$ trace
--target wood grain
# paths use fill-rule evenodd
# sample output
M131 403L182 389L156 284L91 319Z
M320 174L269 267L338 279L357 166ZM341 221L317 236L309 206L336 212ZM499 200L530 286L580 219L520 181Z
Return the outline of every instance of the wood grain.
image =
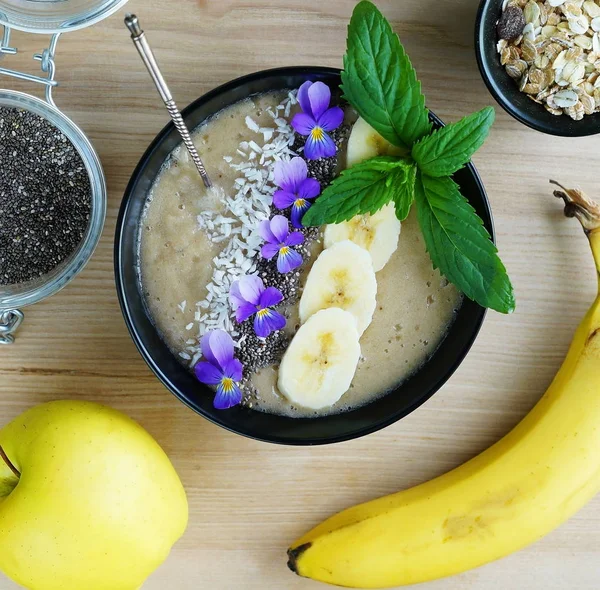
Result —
M282 448L246 440L213 426L184 407L160 385L138 355L121 318L114 287L112 253L115 218L125 186L138 158L168 119L123 26L121 13L90 29L64 35L58 46L57 75L61 83L55 101L85 130L101 155L109 185L109 206L105 232L94 258L79 278L54 298L29 309L16 345L0 350L0 409L3 423L34 404L60 398L98 400L131 414L155 436L172 459L188 491L191 509L189 529L168 560L143 587L148 590L231 590L317 590L317 584L294 577L286 568L285 549L290 541L328 515L345 507L422 482L462 463L497 440L524 416L545 390L562 361L575 328L596 293L591 255L577 222L565 220L547 182L552 177L595 193L600 149L600 138L570 139L547 137L525 128L497 108L497 123L476 161L492 202L501 253L516 287L518 308L511 318L490 313L473 351L450 382L422 408L397 424L361 440L323 448ZM340 65L345 43L345 30L355 0L180 0L176 2L131 0L129 9L139 14L181 107L212 88L235 77L269 67L299 64ZM479 77L472 46L475 0L383 0L377 3L393 22L419 72L431 108L445 120L453 120L493 102ZM596 589L600 586L600 501L598 497L572 520L540 542L504 560L454 578L423 585L423 590ZM23 53L10 59L11 66L36 71L30 58L48 39L16 32L14 39ZM31 91L29 86L4 79L3 86ZM12 582L0 577L0 590L16 588Z

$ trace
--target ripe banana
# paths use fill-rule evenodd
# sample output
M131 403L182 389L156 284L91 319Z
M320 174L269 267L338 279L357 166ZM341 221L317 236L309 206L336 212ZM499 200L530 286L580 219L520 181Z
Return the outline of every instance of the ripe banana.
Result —
M317 311L332 307L339 307L351 313L355 319L359 335L361 335L371 323L376 306L377 282L370 255L367 251L349 240L336 243L321 252L309 272L299 305L300 320L303 323Z
M513 431L486 451L455 470L419 486L349 509L329 519L298 540L288 552L290 568L300 575L336 585L363 588L383 588L418 583L458 573L504 556L538 539L566 520L600 491L600 294L578 329L563 365L547 392L536 406ZM599 276L600 272L600 207L578 191L564 189L554 193L565 200L565 213L580 220L589 238Z
M280 391L292 402L306 408L318 409L335 404L349 388L357 367L361 351L359 341L359 336L353 316L348 312L338 308L330 308L319 311L310 317L306 323L301 326L288 347L279 368L278 385Z
M341 241L350 240L368 251L371 256L375 272L382 270L398 247L398 242L401 229L401 224L396 215L394 203L389 203L373 215L367 214L357 215L348 221L337 224L330 224L325 227L324 234L324 247L328 248Z

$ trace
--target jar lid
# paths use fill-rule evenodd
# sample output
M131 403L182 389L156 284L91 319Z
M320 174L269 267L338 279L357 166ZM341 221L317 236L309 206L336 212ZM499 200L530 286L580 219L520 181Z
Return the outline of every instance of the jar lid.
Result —
M123 6L129 0L0 0L0 25L32 33L50 34L71 31L89 26L109 16Z

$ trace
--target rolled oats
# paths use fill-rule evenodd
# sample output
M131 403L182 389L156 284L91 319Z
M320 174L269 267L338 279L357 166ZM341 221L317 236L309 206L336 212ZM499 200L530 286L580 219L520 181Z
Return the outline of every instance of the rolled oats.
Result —
M523 11L526 23L531 23L535 26L539 25L541 12L540 7L534 0L529 0L525 7Z
M581 102L578 101L574 106L568 107L564 109L565 114L571 117L572 119L577 121L583 119L585 112Z
M512 78L516 80L520 80L523 75L528 69L527 62L521 59L517 59L507 63L505 68L508 75Z
M575 105L578 101L578 96L574 90L567 89L557 92L553 97L553 102L556 107L567 108Z
M586 0L583 4L583 8L585 13L592 19L597 18L595 17L600 17L600 6L592 0Z
M499 38L497 48L501 62L507 73L530 99L544 106L547 111L557 116L564 114L576 120L600 111L600 0L503 0L503 13L497 26Z

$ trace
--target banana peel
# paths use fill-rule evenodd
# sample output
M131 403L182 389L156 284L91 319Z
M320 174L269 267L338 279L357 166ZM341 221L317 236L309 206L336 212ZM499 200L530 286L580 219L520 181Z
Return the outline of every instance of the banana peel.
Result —
M580 325L564 362L552 384L533 410L504 438L481 454L456 469L419 486L348 509L332 517L297 540L288 551L290 569L299 575L335 585L356 588L387 588L419 583L463 572L510 554L537 540L568 519L600 491L600 294ZM565 201L565 214L580 221L590 242L600 283L600 207L579 190L567 189L552 180L559 188L554 194Z

